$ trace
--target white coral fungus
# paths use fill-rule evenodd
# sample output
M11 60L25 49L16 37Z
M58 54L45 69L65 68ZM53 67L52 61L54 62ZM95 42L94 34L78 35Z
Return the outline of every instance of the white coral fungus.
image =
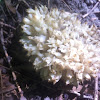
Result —
M31 56L30 61L33 62L33 66L34 64L36 70L40 72L40 77L41 75L42 79L50 81L54 83L58 82L61 78L62 79L67 83L65 84L76 84L77 82L81 82L85 80L89 80L92 78L90 77L95 77L97 72L100 65L100 52L99 33L97 33L97 28L94 26L89 27L86 23L82 24L81 23L77 18L77 14L75 13L72 14L68 12L62 11L57 10L59 9L54 8L49 11L47 7L46 6L42 6L38 8L36 6L35 10L31 9L27 9L28 15L24 20L24 24L22 27L23 30L26 35L24 35L20 41L24 46L24 48L28 51L28 55Z

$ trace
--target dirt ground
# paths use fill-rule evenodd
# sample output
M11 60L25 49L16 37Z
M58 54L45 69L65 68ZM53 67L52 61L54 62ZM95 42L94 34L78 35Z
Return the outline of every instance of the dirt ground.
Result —
M81 84L80 84L76 87L74 87L70 85L67 86L61 81L54 85L51 83L46 82L48 81L42 81L38 74L34 70L31 63L28 61L30 57L27 57L27 53L23 48L22 43L21 45L19 41L22 35L23 35L21 27L23 19L27 14L25 9L32 8L34 9L35 6L45 5L50 9L54 7L56 7L60 10L65 10L72 13L77 13L79 14L78 18L80 19L82 23L86 22L90 25L88 26L95 25L98 27L99 34L100 32L100 0L0 0L0 100L94 100L95 84L95 79L90 80L92 81L87 81ZM100 88L100 79L98 76L98 87L97 85L98 91L98 96L100 96L100 92L99 94Z

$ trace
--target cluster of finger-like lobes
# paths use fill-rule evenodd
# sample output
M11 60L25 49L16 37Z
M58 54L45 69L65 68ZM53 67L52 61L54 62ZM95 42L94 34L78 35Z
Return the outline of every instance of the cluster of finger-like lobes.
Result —
M89 27L86 23L82 24L81 25L81 21L77 19L77 14L75 13L71 13L63 11L60 11L56 8L54 8L49 11L47 7L45 6L40 6L38 9L36 6L35 10L33 9L29 9L27 10L28 14L28 16L23 19L24 24L23 24L22 28L24 33L25 33L21 40L20 40L23 45L23 46L28 52L28 56L30 56L30 60L33 64L35 69L40 72L40 77L41 75L42 79L50 81L54 83L58 82L61 78L63 80L68 84L74 84L74 85L85 80L89 80L92 78L90 77L95 77L100 65L100 49L99 36L100 34L97 33L97 28L94 26Z

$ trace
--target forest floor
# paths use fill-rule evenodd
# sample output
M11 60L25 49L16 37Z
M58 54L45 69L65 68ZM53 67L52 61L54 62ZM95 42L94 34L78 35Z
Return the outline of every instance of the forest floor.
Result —
M60 10L65 10L72 13L77 13L80 15L79 18L82 22L82 23L86 22L90 25L88 26L94 25L98 27L99 33L100 31L100 0L0 0L0 100L100 100L100 86L100 82L99 73L97 78L95 79L91 79L91 81L87 81L83 83L85 84L80 84L76 87L68 85L67 87L62 81L61 81L54 85L51 83L46 82L48 81L42 81L38 74L36 73L32 67L32 63L28 62L29 58L26 54L28 53L23 49L22 43L21 45L19 41L23 33L21 27L23 19L27 14L25 9L32 8L34 9L35 6L45 5L50 9L54 7L56 7ZM97 96L98 99L96 99L96 95Z

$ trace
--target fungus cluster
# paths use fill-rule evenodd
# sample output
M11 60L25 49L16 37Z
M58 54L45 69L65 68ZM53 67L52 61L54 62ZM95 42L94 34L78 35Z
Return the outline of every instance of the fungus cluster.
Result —
M24 33L25 33L21 40L20 40L23 45L23 46L28 52L28 56L31 56L30 60L33 64L35 69L40 72L40 75L43 80L47 80L52 82L55 83L59 81L61 79L67 84L72 84L74 85L85 80L89 80L92 78L90 77L95 77L99 67L100 67L100 47L99 38L100 34L98 34L97 30L98 29L94 26L89 27L86 23L82 24L80 23L82 22L77 19L77 14L75 13L71 13L63 11L60 11L56 8L54 8L49 11L47 7L45 6L41 6L41 7L33 9L29 9L27 10L28 14L28 16L23 19L24 24L22 27Z

